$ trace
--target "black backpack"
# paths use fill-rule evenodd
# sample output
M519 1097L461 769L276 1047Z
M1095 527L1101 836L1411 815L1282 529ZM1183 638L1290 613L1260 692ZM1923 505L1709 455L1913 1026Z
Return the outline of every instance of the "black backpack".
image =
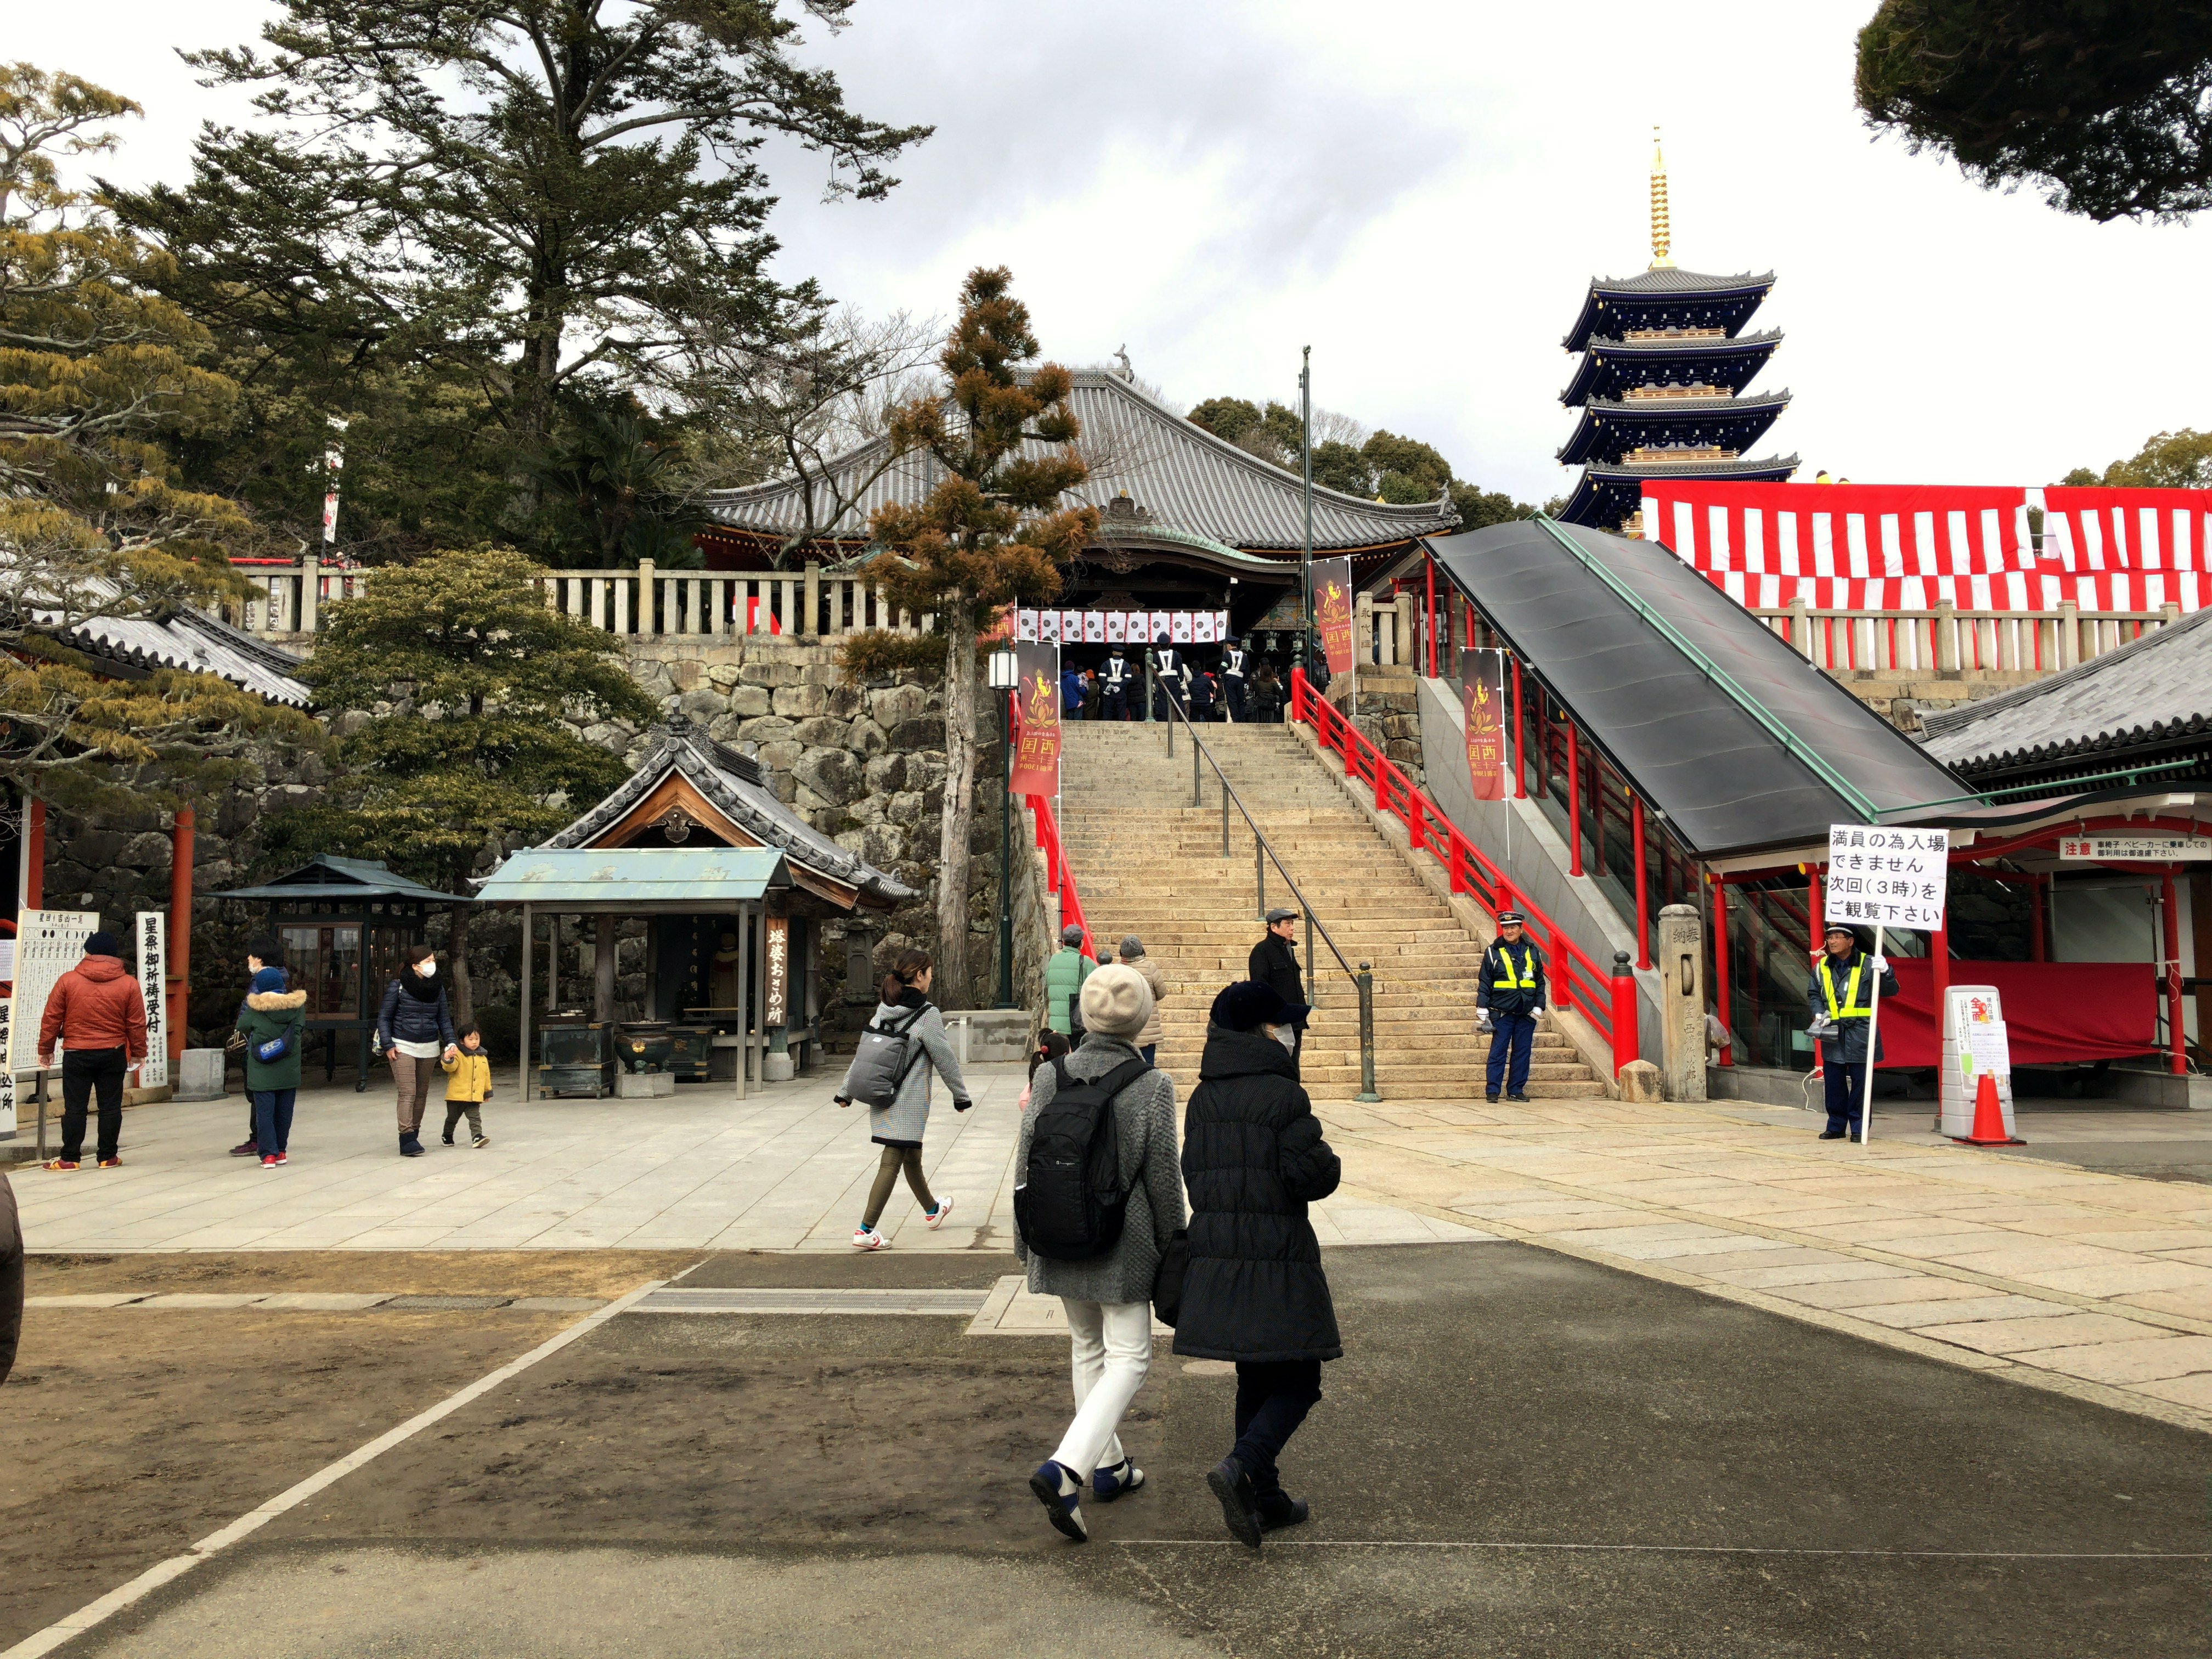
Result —
M1071 1079L1061 1059L1054 1059L1054 1094L1039 1109L1026 1161L1014 1192L1015 1221L1029 1251L1047 1260L1079 1261L1100 1256L1113 1249L1122 1231L1127 1195L1120 1177L1117 1134L1110 1102L1118 1092L1151 1068L1142 1058L1132 1059L1096 1081Z
M911 1030L930 1006L927 1003L909 1014L902 1022L871 1020L860 1034L848 1083L850 1097L872 1108L891 1107L907 1076L927 1053Z

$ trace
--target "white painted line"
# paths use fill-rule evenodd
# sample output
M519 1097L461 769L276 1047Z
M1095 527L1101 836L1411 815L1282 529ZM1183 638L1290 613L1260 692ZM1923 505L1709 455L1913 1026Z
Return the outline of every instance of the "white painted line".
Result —
M118 1588L0 1653L0 1659L36 1659L94 1626L287 1512L391 1449L562 1349L660 1288L667 1281L653 1281L612 1302L514 1360L497 1369L308 1477L227 1526L194 1543L186 1553L160 1562Z
M1836 1547L1752 1547L1537 1541L1276 1539L1267 1547L1286 1547L1655 1553L1714 1555L1831 1557L1949 1560L2074 1560L2170 1562L2212 1560L2212 1553L2107 1552L1991 1552ZM1124 1547L1246 1547L1232 1538L1138 1539L1104 1540Z

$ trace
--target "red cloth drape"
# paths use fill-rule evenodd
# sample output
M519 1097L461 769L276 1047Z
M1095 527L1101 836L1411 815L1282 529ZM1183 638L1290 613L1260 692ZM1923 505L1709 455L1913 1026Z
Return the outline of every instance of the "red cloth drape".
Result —
M2074 1063L2146 1054L2156 1050L2156 976L2150 963L2008 963L1953 961L1949 964L1950 985L1989 985L1999 991L2012 1060L2015 1066ZM1932 993L1932 963L1926 957L1892 957L1900 994L1882 1000L1878 1026L1885 1054L1881 1067L1931 1067L1940 1064L1940 1035Z

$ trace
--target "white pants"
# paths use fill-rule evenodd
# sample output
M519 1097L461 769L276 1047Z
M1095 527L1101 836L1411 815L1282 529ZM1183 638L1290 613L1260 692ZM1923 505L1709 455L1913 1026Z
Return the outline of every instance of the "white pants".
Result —
M1106 1304L1062 1297L1072 1337L1072 1374L1077 1413L1052 1460L1085 1480L1097 1468L1118 1466L1126 1456L1117 1435L1118 1424L1146 1378L1152 1353L1150 1303Z

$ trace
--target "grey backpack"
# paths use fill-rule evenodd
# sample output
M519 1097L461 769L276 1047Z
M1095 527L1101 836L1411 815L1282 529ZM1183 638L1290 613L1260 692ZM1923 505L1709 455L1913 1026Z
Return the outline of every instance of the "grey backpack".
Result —
M921 1043L912 1033L913 1025L930 1009L927 1004L908 1015L902 1022L883 1024L872 1020L860 1034L848 1078L848 1097L875 1109L892 1106L898 1091L911 1070L927 1055Z

